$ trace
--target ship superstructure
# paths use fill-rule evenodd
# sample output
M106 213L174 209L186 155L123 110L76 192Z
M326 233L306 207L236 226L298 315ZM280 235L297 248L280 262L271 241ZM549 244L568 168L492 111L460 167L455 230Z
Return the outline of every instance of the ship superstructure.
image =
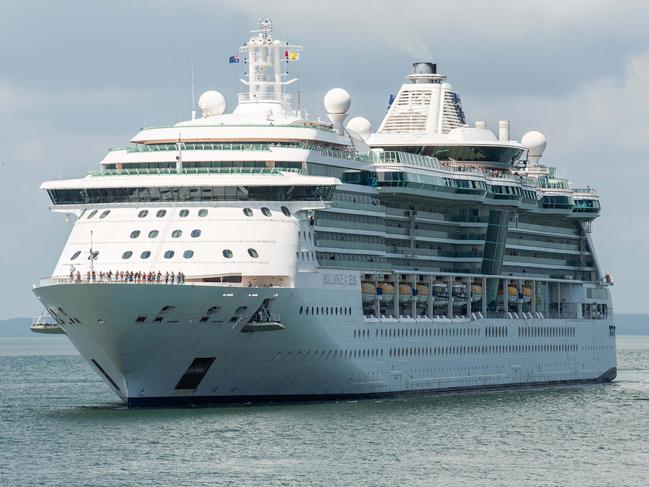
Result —
M130 405L383 396L415 392L612 380L616 376L615 335L609 289L612 280L601 272L590 236L591 223L601 211L595 190L577 189L540 161L546 142L540 132L527 132L519 142L511 139L508 121L501 121L497 137L480 121L469 127L458 95L432 63L416 63L375 134L368 120L358 116L345 123L352 99L344 89L331 89L323 99L329 121L312 120L291 98L287 67L300 56L301 48L273 38L271 21L264 19L240 52L247 68L247 88L230 114L222 94L208 90L198 101L203 116L170 126L141 129L126 148L110 150L97 170L82 178L43 183L55 211L70 214L74 226L52 275L33 290L76 347L116 393Z

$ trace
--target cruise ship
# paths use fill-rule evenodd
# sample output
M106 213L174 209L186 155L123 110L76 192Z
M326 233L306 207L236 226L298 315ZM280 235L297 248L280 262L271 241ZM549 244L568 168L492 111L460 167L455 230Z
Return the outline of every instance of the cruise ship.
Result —
M610 291L613 279L599 267L590 227L601 211L599 197L593 188L576 188L541 159L547 142L539 131L530 131L513 141L509 121L501 121L495 134L482 120L468 124L459 96L433 63L416 62L375 131L365 117L348 118L352 97L342 87L329 90L323 100L326 117L310 117L300 103L288 71L302 56L302 47L273 38L272 21L263 19L230 62L239 63L246 89L230 112L223 94L213 90L202 94L190 119L173 125L142 128L124 148L110 149L97 169L80 178L44 182L54 212L66 214L72 230L51 275L35 285L33 291L92 368L128 406L339 399L560 384L609 382L616 377L615 329Z

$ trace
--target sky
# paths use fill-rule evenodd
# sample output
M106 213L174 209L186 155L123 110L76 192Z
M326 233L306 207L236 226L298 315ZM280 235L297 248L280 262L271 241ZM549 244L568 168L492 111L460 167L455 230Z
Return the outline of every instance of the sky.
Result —
M273 18L276 36L305 48L296 67L302 103L314 117L323 112L322 97L329 88L344 87L352 96L351 116L366 116L376 128L384 115L389 95L397 92L414 61L433 61L461 96L469 122L484 120L496 131L498 120L511 120L513 139L531 129L545 133L549 143L543 159L579 187L597 187L604 207L592 230L601 267L615 276L614 303L616 312L648 312L644 301L649 275L649 219L647 215L649 184L649 2L630 0L547 0L543 2L518 0L456 0L452 2L379 0L371 2L323 1L113 0L105 3L84 0L32 1L3 0L0 18L0 204L4 219L0 239L0 319L38 314L41 308L31 292L32 284L51 273L71 227L61 215L49 212L47 196L38 188L44 180L79 176L96 167L109 148L126 145L142 126L172 123L189 118L192 106L190 62L193 58L197 95L211 88L223 92L231 110L237 93L245 89L238 81L242 67L227 64L262 16Z

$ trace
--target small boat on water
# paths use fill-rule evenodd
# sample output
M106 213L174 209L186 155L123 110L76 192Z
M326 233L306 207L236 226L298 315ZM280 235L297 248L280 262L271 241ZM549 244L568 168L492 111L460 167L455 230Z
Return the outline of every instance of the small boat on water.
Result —
M44 312L40 316L33 318L31 327L30 328L32 332L46 334L66 334L63 330L54 320L48 313Z

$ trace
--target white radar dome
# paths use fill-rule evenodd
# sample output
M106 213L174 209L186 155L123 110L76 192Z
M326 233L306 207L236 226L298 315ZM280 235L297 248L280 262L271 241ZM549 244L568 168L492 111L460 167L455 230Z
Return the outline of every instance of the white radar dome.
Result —
M350 130L357 133L359 135L365 140L370 136L372 129L371 122L367 119L361 116L350 119L346 126Z
M206 117L223 114L226 107L226 102L224 96L220 93L216 91L207 91L200 96L198 104L203 116Z
M547 143L545 136L541 132L537 131L529 131L522 136L521 140L521 144L529 150L529 156L539 158L541 157L546 147Z
M333 114L343 114L347 112L351 104L351 97L347 91L341 88L334 88L327 92L324 98L324 106L328 113Z

